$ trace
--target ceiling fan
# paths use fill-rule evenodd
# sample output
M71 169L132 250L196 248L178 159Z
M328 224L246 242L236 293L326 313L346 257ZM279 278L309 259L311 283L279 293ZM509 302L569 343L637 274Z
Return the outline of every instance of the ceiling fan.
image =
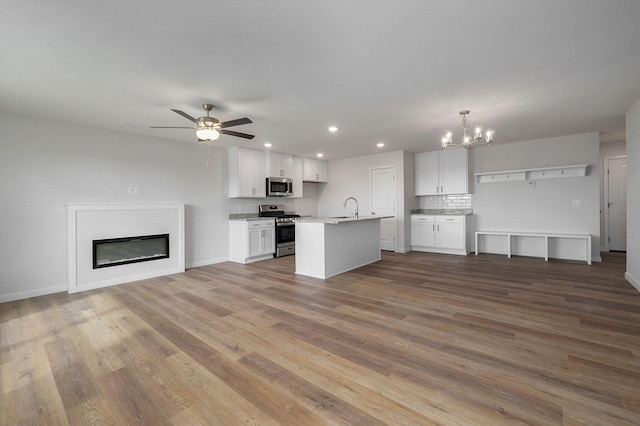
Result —
M199 141L210 141L218 139L221 134L239 137L248 139L252 139L256 136L227 129L229 127L253 123L249 118L241 118L224 122L220 122L218 119L209 116L209 112L215 107L211 104L206 103L202 105L207 115L196 119L190 115L180 110L174 109L170 110L193 122L196 126L189 127L150 126L152 128L173 128L171 129L183 128L196 129L196 135Z

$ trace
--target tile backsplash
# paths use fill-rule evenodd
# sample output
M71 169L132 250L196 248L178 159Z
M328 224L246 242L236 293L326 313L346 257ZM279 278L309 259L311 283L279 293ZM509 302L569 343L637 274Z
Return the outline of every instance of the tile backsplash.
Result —
M295 211L295 203L293 199L284 200L279 198L277 199L233 199L229 199L229 214L257 214L258 212L259 205L264 204L281 204L285 205L285 211Z
M472 209L471 194L456 194L454 195L441 195L423 196L419 197L419 205L420 209Z

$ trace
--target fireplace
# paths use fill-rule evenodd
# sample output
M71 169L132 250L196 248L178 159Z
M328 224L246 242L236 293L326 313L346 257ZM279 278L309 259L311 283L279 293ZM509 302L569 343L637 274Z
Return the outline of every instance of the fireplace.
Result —
M160 259L169 258L169 234L159 234L157 235L149 235L109 239L93 240L93 269L150 261Z
M74 293L134 281L185 272L185 208L184 204L160 205L156 204L142 205L128 205L68 204L67 208L68 214L68 292Z

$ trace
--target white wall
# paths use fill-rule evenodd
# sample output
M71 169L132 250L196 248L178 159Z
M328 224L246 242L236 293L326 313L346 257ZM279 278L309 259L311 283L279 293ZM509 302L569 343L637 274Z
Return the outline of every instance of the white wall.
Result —
M537 232L582 233L592 235L592 256L595 261L600 261L599 186L600 176L599 137L598 132L547 139L474 148L470 150L470 175L476 173L583 164L588 164L587 176L582 177L536 180L533 188L527 187L527 181L496 182L478 184L473 176L471 183L472 204L478 230L508 230ZM572 200L580 200L581 207L572 206Z
M419 197L415 197L415 156L413 153L403 152L404 162L404 218L405 220L403 228L404 234L403 245L398 244L397 251L403 252L409 252L411 239L410 214L412 210L419 208ZM402 228L398 231L401 232Z
M627 143L626 147L627 157L628 201L627 222L627 270L625 275L626 279L640 291L640 191L637 184L640 180L640 100L626 113L626 129Z
M228 253L227 149L211 147L212 164L206 167L207 147L195 143L179 142L50 121L29 117L0 113L0 196L2 200L0 227L0 302L67 290L67 256L66 203L95 204L185 204L186 240L186 267L208 264L227 259ZM137 196L128 194L128 186L139 186L141 194Z
M401 151L330 161L328 165L329 184L318 189L318 216L337 216L350 215L354 208L353 202L344 207L344 202L347 197L352 196L358 200L360 215L370 215L370 191L369 174L371 168L395 166L396 170L397 228L397 234L396 251L408 250L409 240L407 226L411 204L408 204L405 194L405 185L413 186L413 182L406 183L407 174L405 172L406 163L413 163L413 155ZM411 190L410 203L417 203Z

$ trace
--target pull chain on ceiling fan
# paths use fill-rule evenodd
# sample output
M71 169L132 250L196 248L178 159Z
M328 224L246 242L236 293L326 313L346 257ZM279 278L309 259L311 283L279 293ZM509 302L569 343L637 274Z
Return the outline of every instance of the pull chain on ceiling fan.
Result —
M256 136L227 129L229 127L253 123L250 119L245 117L224 122L220 122L216 117L210 117L209 113L215 107L211 104L206 103L202 105L207 115L196 119L190 115L180 110L174 109L170 110L193 122L196 126L190 127L156 126L151 126L151 128L164 128L179 129L183 128L196 129L197 141L212 141L218 139L221 134L239 137L248 139L252 139Z

